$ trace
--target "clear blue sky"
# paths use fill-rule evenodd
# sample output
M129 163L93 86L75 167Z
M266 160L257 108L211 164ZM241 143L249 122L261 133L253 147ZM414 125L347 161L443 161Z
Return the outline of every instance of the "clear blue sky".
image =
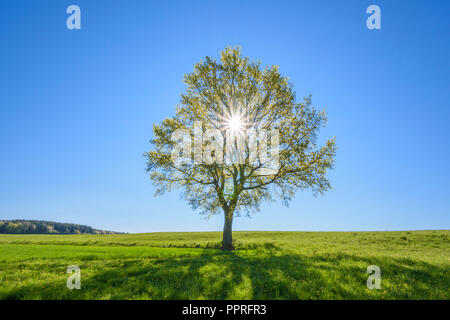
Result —
M0 8L0 151L0 219L41 219L85 224L104 229L129 232L222 230L223 216L206 220L191 210L176 192L155 198L154 190L146 173L143 152L149 150L153 124L172 114L183 89L182 76L193 70L193 65L205 56L218 57L220 50L229 45L240 45L245 55L268 64L278 64L282 73L290 77L299 98L312 93L314 106L327 109L330 125L321 133L322 138L336 136L338 149L335 169L329 174L334 190L316 198L309 192L299 193L288 209L277 203L263 206L261 213L249 218L235 218L234 230L370 230L450 229L450 135L449 131L450 109L450 1L444 1L246 1L32 1L1 1ZM75 3L81 7L82 30L66 29L66 7ZM366 8L371 4L380 5L382 30L368 30Z

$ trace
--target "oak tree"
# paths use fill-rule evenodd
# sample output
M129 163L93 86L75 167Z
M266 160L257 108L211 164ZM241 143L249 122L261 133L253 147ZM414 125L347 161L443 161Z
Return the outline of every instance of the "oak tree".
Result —
M254 61L242 56L240 48L227 47L221 54L220 61L209 57L195 65L193 72L183 76L186 87L174 116L167 118L153 127L152 150L143 154L148 158L147 169L158 194L181 188L183 196L192 208L205 215L224 214L222 250L233 250L232 229L233 218L241 214L249 215L259 211L261 203L279 198L286 206L298 190L310 189L316 194L325 192L331 188L330 183L326 176L328 170L332 168L336 149L334 137L319 147L317 140L319 131L326 123L326 115L312 106L310 95L298 103L292 85L285 76L281 75L277 66L262 66L260 61Z

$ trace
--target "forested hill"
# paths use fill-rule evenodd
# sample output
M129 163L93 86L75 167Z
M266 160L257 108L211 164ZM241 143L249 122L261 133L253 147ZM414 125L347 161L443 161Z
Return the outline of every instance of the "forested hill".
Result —
M89 226L69 223L63 223L47 221L33 220L0 220L0 234L116 234L121 232L106 231L95 229Z

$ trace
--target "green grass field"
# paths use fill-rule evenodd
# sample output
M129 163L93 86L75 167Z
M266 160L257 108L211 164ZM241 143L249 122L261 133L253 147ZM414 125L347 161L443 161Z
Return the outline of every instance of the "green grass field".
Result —
M104 235L0 235L0 299L450 299L450 231L377 232L234 232L237 250L227 253L216 249L220 243L221 232L198 233L160 233ZM78 265L81 269L81 290L70 290L66 288L67 270L68 265ZM381 290L369 290L366 285L368 265L378 265L381 269Z

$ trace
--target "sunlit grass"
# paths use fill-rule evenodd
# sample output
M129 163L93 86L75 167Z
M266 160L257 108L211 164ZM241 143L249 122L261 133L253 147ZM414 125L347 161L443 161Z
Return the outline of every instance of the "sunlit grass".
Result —
M220 243L221 234L216 232L202 233L162 233L106 235L0 235L0 299L7 299L449 299L450 277L450 231L407 231L396 232L234 232L238 251L225 252L215 249ZM67 270L68 265L78 265L81 269L81 290L70 290L66 288ZM381 269L381 290L369 290L366 285L368 276L366 272L368 265L378 265Z

